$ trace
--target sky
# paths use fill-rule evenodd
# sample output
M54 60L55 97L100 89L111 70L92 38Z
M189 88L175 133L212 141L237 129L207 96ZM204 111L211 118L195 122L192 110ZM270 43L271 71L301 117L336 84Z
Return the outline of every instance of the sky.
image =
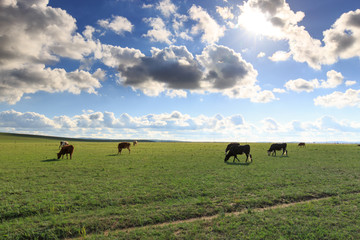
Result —
M358 0L197 0L176 1L172 0L141 1L137 0L0 0L0 132L32 134L67 137L119 139L148 139L190 141L249 142L360 142L360 5Z

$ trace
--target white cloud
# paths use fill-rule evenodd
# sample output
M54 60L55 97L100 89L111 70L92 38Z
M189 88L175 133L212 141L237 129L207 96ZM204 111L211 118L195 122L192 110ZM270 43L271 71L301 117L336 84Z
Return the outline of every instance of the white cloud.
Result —
M311 92L315 90L313 89L320 88L335 88L341 84L342 84L344 76L339 72L334 71L336 70L331 70L327 72L327 80L321 80L315 79L308 81L300 78L295 80L290 80L284 84L286 89L291 90L297 92L303 92L301 91Z
M96 48L96 43L91 38L93 29L88 28L84 33L86 39L76 31L76 20L63 10L47 6L48 1L32 1L18 0L20 1L4 2L0 2L1 20L0 25L0 100L12 104L14 104L20 100L24 94L33 93L40 91L55 92L67 91L78 94L82 91L92 93L96 93L95 89L101 86L99 80L94 78L91 73L78 70L68 73L63 69L46 67L47 64L53 64L63 57L78 60L82 60L93 52Z
M324 116L320 118L302 122L296 120L286 123L278 121L272 118L266 118L260 121L259 127L246 121L242 115L237 114L229 116L220 115L208 116L203 115L193 116L176 111L170 113L150 114L139 116L132 116L126 113L116 114L112 112L96 112L89 110L73 116L57 116L50 118L44 115L32 112L19 112L10 110L0 112L0 131L5 132L27 133L69 137L88 137L118 139L149 139L199 141L238 141L242 142L257 141L304 141L308 142L319 141L359 141L360 122L351 122L347 120L340 120L330 116Z
M144 8L145 9L154 7L154 5L152 4L147 4L143 3L142 8Z
M328 107L332 107L343 108L348 106L355 107L360 107L360 90L349 89L344 92L342 92L336 91L328 95L322 96L320 96L315 99L314 100L314 104L318 106Z
M189 10L189 15L191 19L198 22L195 26L192 27L191 33L194 34L202 33L202 38L201 36L202 41L211 44L216 43L223 35L224 37L225 28L218 25L216 21L202 8L198 6L193 5Z
M148 18L143 20L153 28L150 30L145 34L142 35L145 37L149 37L151 41L158 42L163 42L169 44L170 44L174 41L172 39L171 41L172 33L166 29L166 25L165 24L161 18L157 17L158 18Z
M226 20L228 19L232 19L234 18L234 14L232 13L231 8L227 7L223 7L217 6L216 8L216 12L219 13L219 14L222 18Z
M0 128L11 128L28 129L39 130L45 128L47 129L52 128L58 128L61 126L57 124L52 120L43 115L37 113L31 112L30 112L23 113L12 110L8 110L10 111L6 111L0 112Z
M327 81L322 81L321 83L321 87L326 88L335 88L341 84L342 84L344 76L339 72L337 72L333 70L331 70L327 72Z
M285 89L275 88L274 87L273 92L278 93L284 93L287 91Z
M303 92L301 91L311 92L315 89L319 87L319 81L316 79L309 81L300 78L295 80L290 80L284 85L287 90L291 90L297 92Z
M284 61L288 60L291 55L291 53L289 52L282 51L278 51L273 54L273 55L269 57L269 59L276 62L279 61Z
M95 57L96 59L100 59L104 64L112 68L118 68L119 66L126 67L130 67L135 65L139 63L141 57L144 57L144 53L143 55L140 50L135 49L131 48L124 48L116 46L102 44L98 46L98 48L95 53Z
M22 69L4 70L0 73L0 101L7 102L10 104L14 104L20 100L24 94L34 93L39 91L54 92L62 92L67 91L74 94L79 94L83 91L90 93L97 93L96 88L102 87L98 77L104 78L102 72L98 70L94 75L88 72L80 70L76 70L72 72L67 72L63 69L53 69L47 68L43 65L37 64L39 65L28 65Z
M170 1L172 0L162 0L157 4L156 9L160 10L162 14L166 17L170 17L171 15L176 13L177 9L177 7Z
M112 19L103 19L98 21L98 24L104 28L106 29L110 29L116 33L120 35L121 35L125 32L132 32L133 26L130 21L126 18L121 16L113 16Z
M351 86L356 84L356 81L348 80L345 82L346 87L347 86Z
M263 52L260 52L257 56L257 58L262 58L266 56L267 55Z

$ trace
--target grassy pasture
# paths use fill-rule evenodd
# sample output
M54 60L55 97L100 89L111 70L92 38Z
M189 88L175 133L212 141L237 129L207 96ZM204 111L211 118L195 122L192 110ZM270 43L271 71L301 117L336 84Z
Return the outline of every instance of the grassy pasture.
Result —
M75 147L73 159L55 159L58 151L59 141L53 139L21 137L0 134L0 239L59 239L85 236L90 239L152 239L156 238L173 239L359 239L360 175L360 147L354 145L308 144L306 148L298 148L295 143L288 146L289 157L268 157L266 151L270 145L266 143L250 143L253 163L245 165L245 156L239 156L240 162L232 163L232 157L227 164L223 162L226 143L174 143L140 142L129 155L126 149L117 156L117 142L96 142L70 141ZM212 220L151 227L156 224L212 215L220 215ZM271 206L304 201L311 199L321 199L318 201L263 211L257 209ZM245 211L244 215L229 215L225 213ZM140 227L130 231L121 231L132 227Z

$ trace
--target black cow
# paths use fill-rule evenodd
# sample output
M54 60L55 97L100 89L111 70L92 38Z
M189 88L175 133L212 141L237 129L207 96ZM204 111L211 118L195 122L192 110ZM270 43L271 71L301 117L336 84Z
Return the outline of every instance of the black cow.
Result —
M246 161L247 163L250 157L250 161L252 162L252 156L250 153L250 146L248 145L240 145L234 144L236 145L231 146L229 151L225 157L224 162L227 162L232 155L234 157L233 162L234 162L236 158L240 163L240 161L237 157L238 154L242 154L245 153L246 157Z
M283 156L285 152L286 157L287 155L287 149L286 151L287 144L285 143L274 143L276 144L272 144L267 152L269 157L272 152L272 156L276 156L276 151L281 150L283 150L282 155Z
M240 145L240 143L236 143L235 142L228 144L225 151L225 154L227 154L227 153L231 148L232 146L236 146Z

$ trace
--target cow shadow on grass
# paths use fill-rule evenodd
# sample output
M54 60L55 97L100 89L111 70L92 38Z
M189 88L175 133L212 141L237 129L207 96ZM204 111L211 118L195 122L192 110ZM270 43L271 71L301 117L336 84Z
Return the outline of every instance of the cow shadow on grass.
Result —
M120 154L107 154L109 155L105 155L108 156L118 156Z
M253 162L224 162L228 165L232 165L243 166L247 166L251 164Z
M43 162L54 162L61 161L61 159L58 159L55 158L51 159L47 159L40 161Z

